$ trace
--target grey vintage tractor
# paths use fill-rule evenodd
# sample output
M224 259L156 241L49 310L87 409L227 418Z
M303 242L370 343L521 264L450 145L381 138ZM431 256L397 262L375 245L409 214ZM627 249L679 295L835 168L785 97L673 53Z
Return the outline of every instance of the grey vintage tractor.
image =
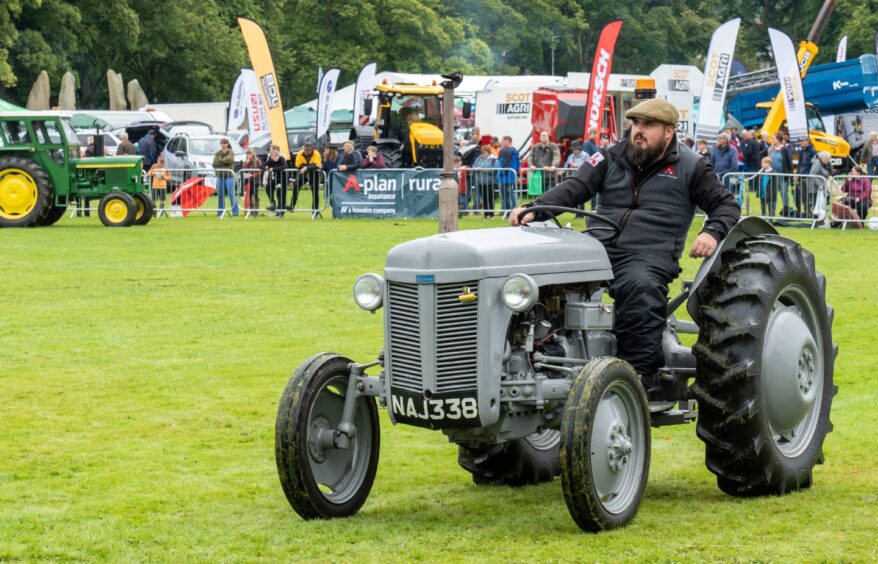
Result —
M367 498L377 471L380 432L376 402L387 409L390 421L440 430L459 447L459 463L476 482L519 485L549 481L560 474L566 504L575 522L584 530L599 531L626 525L638 510L649 472L651 427L697 421L697 436L705 443L707 468L716 475L719 489L733 496L781 494L811 486L813 466L823 461L822 445L829 430L835 354L831 333L833 311L825 302L825 278L816 271L813 255L760 219L748 218L740 222L670 304L663 344L666 366L659 371L660 386L647 394L631 366L615 357L614 308L604 291L614 276L600 237L616 233L620 227L588 212L536 206L535 211L577 213L606 224L580 232L548 223L443 234L402 243L389 251L383 276L365 273L354 283L354 299L360 307L373 312L384 306L384 348L373 363L358 363L335 353L321 353L303 362L292 375L280 400L276 422L275 455L282 488L293 509L305 519L343 517L355 514ZM684 302L693 321L677 320L673 312ZM678 333L697 333L693 349L682 345ZM378 366L378 376L366 375L368 368Z

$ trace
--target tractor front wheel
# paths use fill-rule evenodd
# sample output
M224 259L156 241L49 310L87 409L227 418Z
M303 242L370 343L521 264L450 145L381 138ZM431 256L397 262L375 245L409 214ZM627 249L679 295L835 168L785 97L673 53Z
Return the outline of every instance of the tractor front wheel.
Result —
M137 206L133 198L128 194L124 192L110 192L101 199L99 205L99 215L103 224L108 227L127 227L132 225L135 219Z
M646 394L637 375L629 364L616 358L602 357L586 364L575 379L564 408L561 425L561 481L566 504L573 519L583 530L595 532L626 526L637 513L648 478L651 444L649 411Z
M46 171L29 159L13 156L0 157L0 227L29 227L40 225L48 212L52 202L52 186Z
M361 396L356 398L353 412L354 436L343 441L339 430L347 395L351 360L336 354L322 353L303 362L291 376L280 400L276 420L275 443L276 464L283 491L294 510L305 519L348 517L356 513L368 497L376 474L379 455L380 435L377 408L373 397Z

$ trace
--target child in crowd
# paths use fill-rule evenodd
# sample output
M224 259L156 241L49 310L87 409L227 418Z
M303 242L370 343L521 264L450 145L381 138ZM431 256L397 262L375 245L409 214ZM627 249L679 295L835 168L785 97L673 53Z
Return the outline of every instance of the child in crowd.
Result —
M165 202L167 187L167 182L171 179L171 175L166 166L164 156L159 154L157 162L150 167L148 174L151 180L152 196L157 209L156 214L160 213L165 206Z
M774 215L775 207L777 196L777 188L776 177L769 175L774 172L771 165L772 161L770 157L766 156L761 161L761 167L759 171L760 181L760 187L759 192L761 212L763 217L770 217Z

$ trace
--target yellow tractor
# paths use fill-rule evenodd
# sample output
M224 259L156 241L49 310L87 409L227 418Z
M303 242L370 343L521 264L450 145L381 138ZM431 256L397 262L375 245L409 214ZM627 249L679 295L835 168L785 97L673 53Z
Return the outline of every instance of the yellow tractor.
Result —
M441 128L442 94L444 88L435 84L427 86L400 83L390 85L386 80L377 86L374 94L378 104L374 126L354 126L351 137L362 152L368 145L375 144L383 156L387 168L404 168L416 166L427 168L441 168L443 135ZM371 114L371 99L365 103L365 114Z

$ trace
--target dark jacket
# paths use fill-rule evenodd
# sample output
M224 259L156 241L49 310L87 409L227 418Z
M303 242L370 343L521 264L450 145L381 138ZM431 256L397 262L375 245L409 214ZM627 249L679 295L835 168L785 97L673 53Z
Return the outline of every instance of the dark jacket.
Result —
M809 174L811 169L812 164L817 155L816 154L816 150L809 144L807 148L802 149L801 147L797 150L798 156L798 161L797 170L799 174Z
M358 150L354 149L349 155L342 151L339 155L339 159L337 163L338 166L344 165L347 167L345 172L353 172L360 168L361 161L363 160L361 154Z
M144 157L144 163L143 167L146 169L157 161L158 153L157 145L151 135L146 135L138 141L138 153Z
M267 182L268 186L274 186L282 181L283 172L287 167L287 161L283 155L279 155L278 160L271 160L270 154L266 159L264 166L265 171L270 173Z
M714 169L716 174L721 177L725 174L738 171L738 154L737 149L730 144L724 149L717 146L713 151L710 158L710 164Z
M743 157L744 163L749 171L758 171L761 167L761 150L762 150L760 142L753 139L747 139L742 141L740 146Z
M609 148L605 158L597 158L585 163L574 175L536 199L532 205L558 205L572 207L582 204L599 193L597 213L616 221L622 228L620 235L603 244L620 250L666 252L678 260L682 253L688 231L693 219L696 205L708 215L702 231L710 234L718 241L722 240L739 219L741 210L732 194L721 184L709 163L686 146L677 144L675 137L660 161L641 169L634 168L627 160L626 151L629 141L624 140Z

